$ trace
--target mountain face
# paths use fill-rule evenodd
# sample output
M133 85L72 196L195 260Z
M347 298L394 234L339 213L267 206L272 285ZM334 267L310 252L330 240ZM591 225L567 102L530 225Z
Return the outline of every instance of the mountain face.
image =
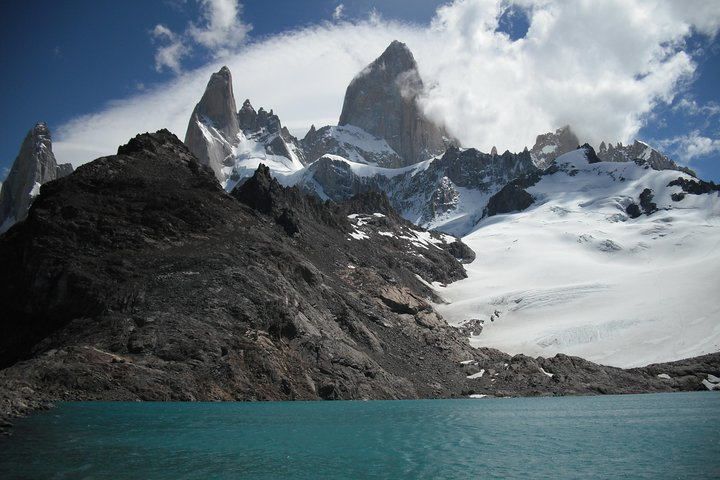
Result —
M202 164L209 166L215 173L216 177L222 180L224 176L223 169L226 164L232 162L233 146L238 142L239 128L230 70L224 66L220 71L212 74L205 91L201 99L194 109L188 124L185 139L185 143Z
M560 156L576 149L581 144L578 138L572 131L569 126L565 126L556 130L555 132L550 132L543 134L537 136L536 141L530 152L534 164L542 170L550 166L555 159Z
M427 282L447 283L465 277L461 261L472 255L454 238L422 231L393 213L385 197L375 193L341 205L326 205L293 189L283 188L262 168L230 196L219 186L210 167L200 164L169 131L138 136L113 155L82 166L73 175L44 186L26 221L0 238L0 280L5 287L0 292L0 364L0 392L14 392L7 382L24 381L39 391L64 398L149 399L227 399L406 398L460 395L469 385L460 362L480 355L435 313L428 299L436 300Z
M402 159L401 163L382 165L388 167L400 167L410 165L442 153L451 142L447 133L423 114L418 102L424 88L413 55L404 43L393 41L384 52L353 79L347 89L339 122L339 126L352 125L358 127L375 136L386 140L388 144Z
M253 175L255 171L261 163L269 167L278 174L288 174L302 168L305 163L305 155L298 140L282 125L280 119L271 109L268 113L262 106L257 112L250 103L246 98L238 114L238 118L241 131L239 142L235 145L233 159L228 162L229 168L225 169L227 180L223 182L228 192L240 181Z
M440 157L401 169L386 169L350 162L339 156L326 155L296 174L281 180L316 195L323 200L343 201L356 194L371 191L387 192L393 207L405 218L416 224L460 236L470 231L481 216L489 198L502 189L505 184L522 175L539 171L535 166L529 153L513 154L507 151L501 155L482 153L475 149L460 149L452 146Z
M38 123L28 133L23 142L19 153L0 191L0 233L4 232L14 224L25 219L30 205L39 192L40 186L48 182L72 173L73 169L70 164L57 165L53 152L50 131L45 123Z
M317 160L326 155L333 155L345 158L352 162L390 168L403 164L403 160L385 139L373 135L358 127L351 125L343 126L326 126L316 130L313 125L301 142L302 148L307 159Z

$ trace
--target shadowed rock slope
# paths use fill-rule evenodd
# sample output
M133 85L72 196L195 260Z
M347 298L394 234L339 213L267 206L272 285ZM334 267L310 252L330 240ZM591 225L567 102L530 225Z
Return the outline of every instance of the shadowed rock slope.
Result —
M210 168L200 164L173 134L163 131L137 136L113 155L82 166L72 175L44 185L25 222L0 237L0 312L0 418L21 414L55 400L257 400L451 397L477 392L505 395L658 391L699 388L702 374L689 368L686 381L669 382L643 371L628 372L561 357L535 360L487 349L473 350L461 333L445 324L428 301L434 297L426 282L450 282L465 276L460 260L471 260L472 252L451 237L432 235L397 217L382 194L361 195L344 204L321 203L295 189L282 188L264 167L230 196L222 190ZM482 369L499 375L477 376ZM552 380L537 366L555 374Z

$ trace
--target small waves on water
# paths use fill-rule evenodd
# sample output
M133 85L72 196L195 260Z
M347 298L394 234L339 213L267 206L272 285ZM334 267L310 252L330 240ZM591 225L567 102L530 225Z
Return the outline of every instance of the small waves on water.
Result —
M720 434L714 420L720 408L720 394L699 393L621 396L506 399L343 402L206 403L67 403L17 422L14 436L0 440L0 478L146 479L245 478L255 479L302 478L451 478L711 478L720 476Z

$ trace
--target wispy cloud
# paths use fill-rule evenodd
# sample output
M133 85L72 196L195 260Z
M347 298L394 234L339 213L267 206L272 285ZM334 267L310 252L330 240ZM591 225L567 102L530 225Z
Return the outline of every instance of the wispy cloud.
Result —
M342 20L343 19L344 9L344 4L340 3L335 8L333 12L333 20L338 21Z
M699 103L695 100L686 98L682 98L673 108L673 111L685 113L685 114L694 116L713 117L720 114L720 103L712 101L702 104Z
M670 139L660 141L661 147L673 152L682 162L689 163L696 159L720 153L720 139L712 138L705 136L698 130L694 130L688 134L680 135Z
M237 0L196 0L200 7L201 22L189 24L183 33L175 33L166 26L161 24L156 25L150 35L160 44L155 55L155 67L159 72L167 68L178 75L182 70L182 60L193 52L193 48L201 47L208 51L211 58L217 58L224 57L237 50L245 41L252 27L241 20L242 6Z
M174 81L113 104L101 112L72 120L58 129L54 148L60 161L82 162L111 152L138 132L168 127L182 138L193 107L201 96L210 74L226 63L235 74L235 92L239 102L248 97L256 107L272 108L295 135L303 135L312 123L317 126L337 123L346 87L354 75L382 52L393 38L407 43L418 61L420 73L428 90L422 104L429 115L443 122L464 144L489 151L492 146L517 151L534 142L536 135L570 123L582 141L630 141L657 106L670 104L692 79L697 66L683 44L694 31L714 36L720 26L720 12L715 1L673 2L622 1L578 2L571 0L460 0L440 8L430 26L406 25L386 20L375 14L366 21L327 23L248 44L239 53L232 45L244 39L248 28L213 22L210 12L197 27L224 34L191 37L192 28L178 36L183 44L206 49L199 39L232 53L197 70L180 74ZM526 11L530 25L525 37L514 41L498 30L499 17L510 2ZM712 150L699 136L688 137L688 153ZM238 8L227 10L241 26L239 3L229 1ZM229 2L204 1L205 12ZM165 68L171 68L173 56L169 52ZM169 44L173 37L158 31Z
M172 32L169 28L161 24L157 24L151 33L152 37L162 44L157 50L155 56L155 67L157 71L161 71L167 68L177 74L181 72L181 62L183 58L190 54L190 49L186 46L181 37Z

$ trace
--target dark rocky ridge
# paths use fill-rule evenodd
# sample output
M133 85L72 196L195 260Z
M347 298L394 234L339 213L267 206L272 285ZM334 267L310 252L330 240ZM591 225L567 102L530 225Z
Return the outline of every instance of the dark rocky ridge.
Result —
M564 356L545 359L511 356L489 349L473 349L457 331L445 324L427 300L433 296L425 281L449 282L465 276L457 258L458 242L423 248L401 239L416 228L393 213L383 195L361 195L344 204L323 203L277 184L264 168L230 196L223 191L209 168L200 164L180 141L167 131L137 136L115 154L85 165L70 176L45 184L26 221L0 238L0 310L4 312L0 330L0 417L22 414L56 400L258 400L450 397L478 393L494 395L536 395L620 393L698 389L704 374L720 375L718 355L678 367L654 367L679 378L672 381L658 378L654 370L623 371ZM482 369L489 373L481 378L467 378ZM551 379L536 366L556 375Z

